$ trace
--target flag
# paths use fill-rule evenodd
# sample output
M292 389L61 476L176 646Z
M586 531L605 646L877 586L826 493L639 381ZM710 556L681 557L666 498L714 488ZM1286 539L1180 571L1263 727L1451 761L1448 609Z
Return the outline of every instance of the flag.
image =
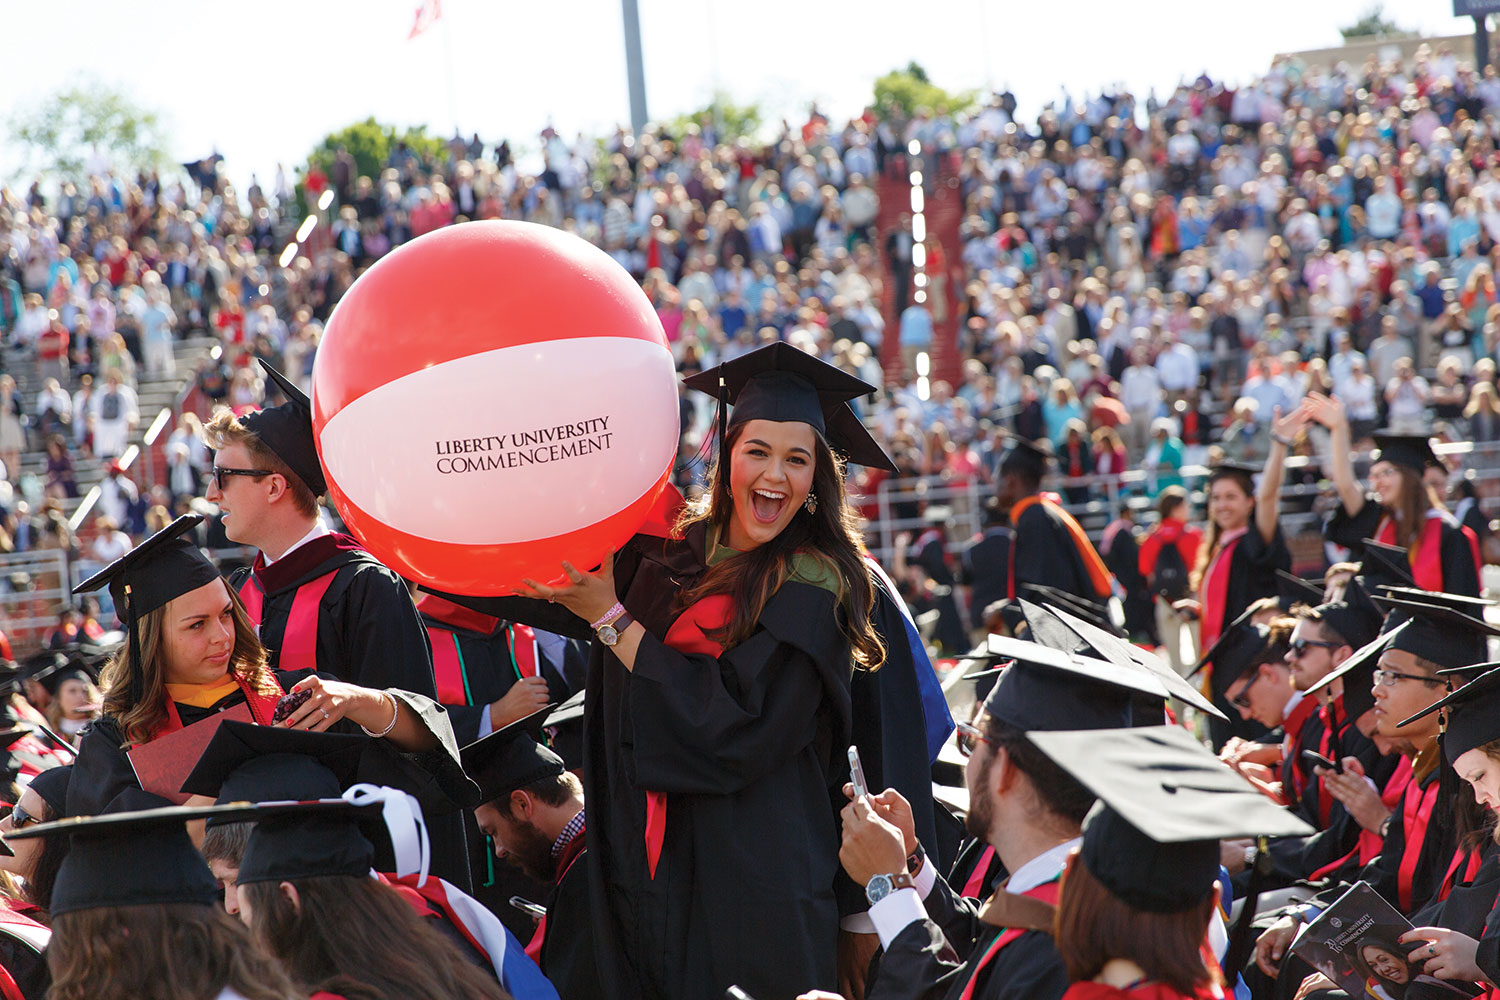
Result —
M413 24L408 36L408 40L414 39L438 20L441 15L441 0L423 0L422 4L416 10Z

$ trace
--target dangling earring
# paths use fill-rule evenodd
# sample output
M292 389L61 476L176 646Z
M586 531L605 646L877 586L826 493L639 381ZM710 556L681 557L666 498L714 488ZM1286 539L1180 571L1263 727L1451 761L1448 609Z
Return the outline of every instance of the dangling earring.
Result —
M807 496L803 505L808 514L815 514L818 506L818 502L814 493L810 491Z

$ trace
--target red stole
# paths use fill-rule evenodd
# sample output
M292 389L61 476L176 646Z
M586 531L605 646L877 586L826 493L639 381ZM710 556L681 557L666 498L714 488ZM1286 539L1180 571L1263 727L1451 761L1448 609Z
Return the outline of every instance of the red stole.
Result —
M1419 537L1408 553L1414 581L1419 588L1435 592L1445 591L1442 558L1442 532L1448 521L1441 510L1430 509ZM1384 544L1395 545L1395 522L1387 515L1383 516L1374 540ZM1475 563L1476 577L1482 579L1482 560L1479 553L1477 540L1469 528L1458 526L1469 543Z
M1024 512L1032 506L1040 504L1050 508L1050 512L1067 530L1074 547L1088 574L1090 584L1095 592L1093 596L1098 599L1108 599L1113 593L1113 577L1079 523L1051 497L1035 494L1024 498L1012 506L1010 513L1011 524L1015 526ZM1012 548L1011 597L1015 597L1013 576L1014 548Z
M973 871L964 886L961 895L972 898L978 898L990 866L995 856L995 850L993 846L987 844L980 856Z
M1011 928L1003 931L994 941L975 964L960 996L960 1000L971 1000L975 992L980 974L1004 948L1027 932L1026 928ZM1058 904L1060 881L1058 876L1019 895L1040 900L1054 906Z
M1304 696L1293 710L1292 714L1284 719L1283 760L1287 767L1287 776L1290 780L1290 789L1283 787L1283 796L1290 804L1294 799L1299 801L1307 786L1306 776L1300 764L1301 732L1304 726L1319 708L1317 701L1310 696Z
M419 611L450 626L428 625L427 630L431 644L437 697L441 705L469 705L473 703L467 671L458 637L452 629L459 628L483 635L490 635L502 620L455 604L431 594L424 594L417 605ZM518 678L538 676L539 656L534 630L529 626L513 623L507 625L507 638Z
M319 607L322 599L337 573L335 569L302 585L297 589L281 641L277 666L283 670L317 670L316 650ZM251 571L237 593L258 630L262 622L265 594L255 572Z
M684 611L673 623L663 641L668 646L681 653L713 656L718 657L724 648L707 634L722 627L728 622L733 609L732 599L725 593L703 599ZM667 802L665 793L646 790L645 840L649 875L654 879L664 843Z
M1158 982L1145 982L1124 990L1092 981L1082 981L1071 984L1061 1000L1136 1000L1221 1000L1225 995L1218 986L1203 987L1190 994L1185 994Z
M1228 586L1234 551L1242 538L1249 530L1248 526L1226 532L1220 537L1218 547L1207 565L1201 585L1200 649L1208 650L1219 637L1224 626Z
M274 676L269 676L270 683L276 689L274 694L260 694L250 688L244 678L234 674L235 683L244 695L252 717L257 725L271 726L276 704L284 694ZM165 700L167 717L158 727L150 739L154 740L184 728L175 703L169 697Z
M1412 912L1412 885L1416 869L1421 855L1426 833L1439 791L1440 781L1433 779L1425 789L1414 779L1406 787L1403 793L1401 807L1401 820L1405 838L1403 850L1398 871L1398 899L1403 913Z
M554 883L559 885L577 860L583 853L586 845L586 827L578 832L568 843L557 860L557 875ZM543 914L532 937L523 950L540 968L541 964L541 955L546 935L547 915Z
M1329 875L1350 862L1357 862L1361 867L1378 856L1383 846L1383 839L1376 833L1361 828L1356 845L1348 854L1312 872L1308 880L1316 881ZM1381 793L1381 801L1389 808L1394 809L1402 799L1413 775L1411 759L1403 756Z

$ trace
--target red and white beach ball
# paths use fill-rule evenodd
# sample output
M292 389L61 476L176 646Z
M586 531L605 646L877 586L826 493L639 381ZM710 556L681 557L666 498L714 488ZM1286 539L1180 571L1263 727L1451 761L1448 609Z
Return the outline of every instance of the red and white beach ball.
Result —
M635 532L668 480L677 445L679 418L674 362L658 318L645 294L626 271L597 247L559 230L523 222L485 221L448 227L423 236L382 257L351 286L331 316L315 358L312 396L314 432L333 500L350 530L374 555L402 574L439 589L482 596L511 593L523 577L557 581L562 560L591 567Z

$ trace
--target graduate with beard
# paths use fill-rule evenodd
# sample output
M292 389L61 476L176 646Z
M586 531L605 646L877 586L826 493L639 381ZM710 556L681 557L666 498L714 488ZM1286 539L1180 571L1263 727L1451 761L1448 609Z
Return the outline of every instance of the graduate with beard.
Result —
M533 598L454 599L491 614L582 638L596 636L585 702L583 762L591 846L585 857L592 885L596 956L606 997L715 997L736 983L752 995L776 997L862 975L874 936L858 938L859 892L839 871L836 819L848 770L845 748L857 743L870 781L899 788L912 801L921 843L936 845L929 767L951 726L937 683L911 623L864 552L836 452L859 464L889 469L892 465L847 404L873 387L785 344L774 344L695 377L687 385L720 396L720 451L704 502L688 509L669 503L596 573L565 565L567 585L528 587Z
M517 869L549 888L541 901L544 911L526 950L566 1000L588 1000L605 995L599 983L591 930L587 867L582 861L587 849L586 824L582 786L577 777L565 769L565 760L532 737L531 726L540 726L545 711L506 727L462 749L465 770L480 786L482 803L473 810L480 829L493 845L494 854L505 867Z

